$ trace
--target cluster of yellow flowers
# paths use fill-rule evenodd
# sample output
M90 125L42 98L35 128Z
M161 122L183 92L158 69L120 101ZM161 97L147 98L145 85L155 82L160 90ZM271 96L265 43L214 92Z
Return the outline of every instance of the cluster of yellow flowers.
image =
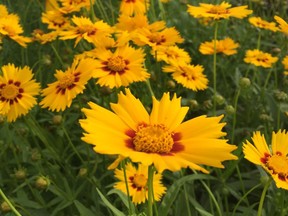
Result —
M168 27L164 21L150 22L146 14L150 6L149 1L145 0L121 1L117 23L113 26L99 19L75 15L82 9L89 10L95 0L46 0L46 10L42 14L42 22L47 25L49 32L45 33L40 29L35 29L32 38L21 36L23 30L19 23L19 17L14 14L9 14L7 9L4 5L0 5L0 37L8 37L25 47L33 41L45 44L57 39L62 40L75 40L74 47L82 43L90 44L92 48L76 55L71 65L65 71L56 70L55 81L42 90L36 81L30 68L18 68L11 64L6 65L1 68L3 74L0 78L0 114L6 116L9 122L14 121L20 116L26 114L36 103L36 97L40 92L42 97L39 105L52 111L63 111L70 106L77 95L83 92L87 83L91 79L95 79L96 84L110 88L128 87L131 83L149 80L150 74L145 67L145 56L144 47L148 48L155 61L163 61L162 71L170 74L176 82L193 91L208 89L208 81L202 65L195 65L191 63L192 59L187 51L177 46L185 41L175 27ZM174 95L171 100L168 92L159 100L153 97L152 111L149 115L143 104L126 88L124 92L118 93L118 103L111 103L112 112L92 102L88 102L89 108L82 109L87 119L79 120L84 132L82 139L86 142L94 145L95 152L102 154L119 155L113 167L117 166L122 159L127 158L136 163L141 163L137 169L130 164L126 165L133 202L138 203L144 202L147 197L147 167L153 164L159 173L165 170L176 171L186 167L208 173L207 169L203 165L223 168L222 161L238 159L231 152L238 147L228 144L226 139L220 139L227 134L221 130L226 124L220 122L223 116L215 117L200 116L182 123L189 107L181 107L181 99ZM271 152L264 139L257 131L253 138L256 148L249 141L244 146L244 153L247 159L254 163L262 165L274 178L278 186L288 189L288 165L286 156L288 151L284 146L288 144L288 135L281 131L273 135ZM195 18L209 18L215 22L232 17L242 19L253 13L246 6L232 7L227 1L216 5L203 3L198 6L188 5L188 13ZM199 50L204 56L219 53L226 55L232 55L236 53L240 45L227 36L224 40L215 40L201 43ZM244 62L263 67L270 67L279 59L258 49L247 50ZM252 17L248 20L254 27L270 30L274 32L279 31L288 35L288 25L281 17L275 16L278 26L274 23L265 21L258 17ZM161 174L155 174L155 200L159 200L166 189L161 183ZM122 171L116 169L115 173L120 182L115 187L126 192ZM286 71L288 68L288 55L282 61ZM284 163L283 167L279 165L279 161Z

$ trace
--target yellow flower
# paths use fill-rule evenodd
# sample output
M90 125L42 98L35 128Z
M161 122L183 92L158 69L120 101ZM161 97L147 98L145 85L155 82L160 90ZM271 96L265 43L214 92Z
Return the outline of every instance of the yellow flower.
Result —
M148 27L149 25L148 19L146 15L142 14L135 14L133 17L128 15L122 14L121 14L118 19L118 23L114 26L119 30L131 32L132 32L140 28Z
M260 17L251 17L248 19L251 24L258 28L260 28L270 30L274 32L278 31L278 27L277 29L276 24L275 22L268 22L264 20Z
M114 112L108 110L92 102L89 102L90 109L86 108L82 109L87 118L79 121L85 132L81 140L94 145L94 151L101 154L116 155L121 155L126 158L130 158L134 162L140 162L146 166L154 164L155 168L160 172L167 169L173 171L178 171L182 168L188 167L207 173L209 171L199 165L205 165L223 168L222 161L236 159L238 158L230 153L238 147L228 144L226 139L218 139L227 133L221 131L226 123L219 123L223 116L215 117L200 116L182 123L185 116L188 111L189 107L181 107L181 99L175 96L170 100L169 93L165 93L160 101L153 97L153 106L150 116L140 101L133 96L129 89L126 89L126 95L122 92L118 94L118 103L112 103L111 108Z
M163 67L163 72L172 73L172 76L175 81L176 79L176 82L181 84L185 87L190 89L194 91L203 90L207 89L208 85L208 80L204 74L203 75L204 68L200 65L192 65L184 62L180 62L178 63L174 62L173 64L169 65Z
M56 70L55 78L58 80L48 85L48 87L42 90L42 94L44 97L40 103L43 108L48 108L49 110L64 111L66 108L71 106L73 100L78 94L82 93L85 88L85 86L89 79L92 78L92 73L95 66L95 61L92 59L86 58L88 59L79 59L75 58L71 66L64 72L60 70Z
M263 52L257 49L253 49L255 50L247 50L246 53L244 60L247 63L253 64L256 66L260 66L266 68L271 68L273 63L277 62L278 61L278 57L272 57L272 55L268 53Z
M0 18L8 16L9 12L8 14L8 10L6 6L1 4L0 5Z
M53 31L48 33L44 33L43 31L39 29L35 29L32 34L33 36L33 40L36 41L40 42L41 44L45 44L49 42L53 41L58 37L58 33L57 31Z
M188 11L190 15L196 18L213 18L214 20L223 19L227 19L231 17L233 17L241 19L247 16L252 13L252 10L248 10L247 8L248 6L247 5L243 6L233 7L231 9L231 4L228 3L224 1L220 4L213 5L213 4L199 3L200 7L188 5Z
M160 31L159 31L152 29L146 28L142 28L137 30L137 40L133 40L137 45L142 46L147 45L153 48L157 47L158 46L172 46L176 44L177 43L182 43L184 40L180 35L178 31L173 27L169 27L171 28L166 28Z
M122 0L120 6L120 13L123 14L131 16L131 15L136 14L144 14L148 10L149 6L150 5L149 0Z
M98 40L99 38L108 37L113 32L112 28L101 20L94 23L88 18L86 17L79 17L73 16L72 21L76 26L72 26L68 29L66 30L60 31L59 35L61 36L60 39L63 40L73 39L76 38L75 45L76 46L79 42L82 38L83 39L91 43L94 41L92 40Z
M32 42L31 38L25 37L20 35L23 33L23 30L19 23L19 17L16 15L13 14L3 17L0 18L0 38L1 36L1 35L6 36L15 41L22 46L25 47L28 45L26 44Z
M22 115L26 115L31 108L37 103L34 96L38 95L40 89L40 85L33 79L33 74L30 68L27 65L23 68L17 68L12 64L8 64L1 67L3 75L0 78L0 114L7 117L7 121L11 122L15 121L18 117Z
M288 190L288 156L287 158L288 150L288 134L284 129L283 131L279 130L277 133L273 132L272 135L271 145L268 146L264 136L258 131L254 133L252 138L253 144L248 141L243 144L243 152L246 159L255 164L263 167L273 178L275 182L277 187L282 188Z
M239 47L239 44L234 42L231 38L226 38L222 40L216 40L216 53L222 53L226 55L232 55L238 52L235 49ZM212 42L205 42L200 44L199 50L202 54L207 55L213 55L214 53L214 44L215 40L210 41Z
M97 83L101 86L107 86L111 88L125 86L127 86L133 82L144 81L150 77L150 74L146 72L146 70L144 67L144 53L142 49L135 49L127 45L128 46L124 46L118 47L113 51L106 49L100 48L95 50L94 54L94 58L97 58L95 67L96 69L93 77L98 78Z
M81 10L81 8L85 7L86 9L90 9L91 5L90 3L94 4L95 0L60 0L62 6L63 7L59 8L59 11L66 14L69 13L76 12Z
M48 29L52 29L59 30L59 29L63 30L69 27L70 25L70 20L69 22L68 18L64 17L62 13L56 10L51 10L53 11L47 11L46 13L42 13L42 15L41 19L43 23L48 24Z
M154 49L151 52L151 53L157 61L164 61L169 64L170 64L174 61L182 61L188 63L192 62L191 61L191 58L187 52L183 49L180 48L175 45L176 46L158 46Z
M125 167L126 175L126 182L123 169L116 169L115 172L115 176L119 181L113 186L118 189L124 193L127 194L126 185L127 180L129 193L132 198L132 202L136 204L140 204L145 202L148 198L148 166L143 165L139 163L137 168L135 168L131 163L127 163ZM159 173L154 173L153 178L153 189L154 197L155 201L159 201L166 190L166 187L161 183L162 175Z
M284 65L284 69L288 70L288 55L287 55L283 58L282 63Z
M274 18L277 22L279 24L279 28L281 28L278 30L282 32L286 35L288 35L288 23L282 19L282 18L278 16L274 16Z

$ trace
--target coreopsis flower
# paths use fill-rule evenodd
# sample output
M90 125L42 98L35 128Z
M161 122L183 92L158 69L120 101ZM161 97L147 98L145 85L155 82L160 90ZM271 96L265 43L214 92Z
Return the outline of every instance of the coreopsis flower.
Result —
M284 34L288 36L288 23L282 19L282 18L278 16L274 16L274 18L277 22L279 24L278 28L279 26L279 31L283 32Z
M122 92L118 94L118 103L111 103L111 108L113 112L102 107L92 102L87 103L91 107L82 109L87 118L80 120L81 127L85 130L82 140L90 144L94 145L94 151L101 154L116 155L120 155L126 158L130 158L132 162L139 162L146 166L153 164L159 173L165 170L178 171L182 168L190 167L191 169L200 170L207 174L209 171L200 165L206 165L220 168L224 167L222 161L237 159L237 157L230 153L238 147L228 144L226 139L219 139L227 133L221 131L226 123L219 123L223 116L214 117L200 116L189 120L183 123L182 122L189 108L187 107L181 107L181 98L177 98L176 93L170 101L169 93L165 93L159 101L153 96L152 112L149 115L142 103L132 95L129 89L125 89L125 94Z
M228 3L224 1L220 4L213 5L213 4L200 3L199 6L193 6L188 4L188 10L187 10L190 15L196 18L212 18L215 20L223 19L227 19L231 17L239 18L240 19L244 18L253 12L252 11L247 9L248 5L243 6L233 7L231 9L231 4Z
M66 71L56 70L55 78L58 80L54 82L47 85L49 86L41 91L43 98L41 102L39 103L43 108L47 108L52 111L64 111L66 108L71 106L73 100L76 96L84 91L86 84L91 77L92 79L92 75L95 65L95 61L89 58L83 59L75 58L71 66Z
M205 42L200 44L199 50L202 54L207 55L213 55L214 53L216 50L216 53L222 53L226 55L232 55L238 52L237 51L236 49L239 47L239 44L234 42L235 41L230 38L226 38L222 40L216 40L216 44L214 39L210 42ZM215 44L215 51L214 50L214 42Z
M184 40L180 35L178 31L177 31L174 26L169 28L164 28L163 30L157 31L147 28L142 28L137 30L137 39L133 38L135 39L133 40L137 45L142 46L147 45L153 48L155 48L159 46L172 46L176 44L177 43L182 43Z
M17 15L13 14L9 15L2 17L0 17L0 36L4 37L6 36L18 43L20 45L24 47L28 46L27 45L27 43L29 43L32 41L31 38L20 35L24 32L23 29L19 23L19 18Z
M177 62L179 63L174 62L173 64L169 65L163 67L163 72L170 73L172 73L172 78L185 87L194 91L203 90L207 89L208 87L208 80L205 74L203 73L204 69L201 65L192 65L188 63L182 62Z
M64 15L60 12L57 10L53 10L42 13L41 21L46 24L48 24L48 29L58 30L62 30L66 29L70 26L70 22L68 18L64 17Z
M91 43L95 40L99 40L100 38L109 37L110 35L113 31L111 27L106 23L101 20L94 23L88 18L83 16L81 17L73 16L72 21L73 22L75 26L72 26L66 30L64 30L59 32L60 38L61 40L76 39L75 42L75 46L78 44L81 39L83 39Z
M91 7L91 2L93 6L94 2L95 4L95 0L60 0L62 7L59 7L59 11L66 14L79 11L84 7L88 9Z
M134 82L144 81L150 77L150 75L144 67L144 60L145 55L142 49L135 49L127 45L125 46L116 47L114 51L112 50L100 48L94 51L94 58L96 58L95 71L93 77L98 78L97 83L101 86L107 86L111 88L124 86L128 86L130 84Z
M175 45L176 46L159 46L152 50L151 53L157 61L163 61L169 64L174 61L182 61L188 63L192 60L188 53L183 49L182 49Z
M6 116L8 122L12 122L22 115L26 115L29 111L37 102L34 96L38 95L40 90L40 86L33 77L33 74L31 70L28 66L21 68L15 67L12 63L7 65L3 65L1 69L3 74L0 78L0 114Z
M58 33L57 31L53 31L51 32L45 33L41 30L39 29L35 29L32 34L33 36L33 40L36 41L40 42L41 44L45 44L52 41L56 40L57 36L58 38Z
M120 9L120 13L123 14L131 16L134 14L142 14L146 13L149 8L150 2L149 0L121 0Z
M4 5L0 4L0 18L8 16L9 13L7 7Z
M243 152L246 159L255 164L260 166L267 172L271 175L275 182L278 188L282 188L288 190L288 155L287 157L288 151L288 134L284 129L283 131L279 130L277 133L273 132L272 137L271 144L267 144L264 136L258 131L254 132L252 138L253 144L247 140L243 145Z
M266 68L271 68L274 63L278 61L278 57L273 57L271 54L263 52L257 49L253 49L255 50L247 50L245 55L244 62L252 64L256 66L260 66Z
M288 75L288 55L287 55L283 58L282 63L283 65L285 70L287 71L284 71L284 75Z
M124 15L126 14L121 14L118 19L118 21L115 25L115 27L119 30L125 31L132 32L140 28L148 27L149 25L148 19L146 15L142 14L135 14L134 16Z
M118 189L124 193L125 194L127 194L126 186L126 182L127 180L128 186L129 194L132 198L132 202L136 204L140 204L145 202L148 198L148 189L149 191L148 182L148 166L143 165L139 163L137 168L135 167L130 163L129 163L125 165L126 176L126 181L125 179L123 168L121 169L116 169L115 172L115 177L119 180L114 186L114 188ZM162 175L159 173L155 173L154 171L153 180L153 189L154 197L155 201L159 201L166 190L166 187L161 183Z
M275 22L269 22L265 20L264 20L260 17L251 17L248 19L250 23L254 26L258 28L265 29L275 32L279 30L278 29Z

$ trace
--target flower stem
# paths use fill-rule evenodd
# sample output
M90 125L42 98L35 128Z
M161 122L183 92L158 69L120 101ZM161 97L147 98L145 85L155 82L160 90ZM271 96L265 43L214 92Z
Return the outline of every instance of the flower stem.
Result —
M258 211L257 216L262 216L262 210L266 194L267 191L269 187L272 180L270 177L269 179L266 183L262 192L262 193L259 204L258 209Z
M126 169L125 160L122 160L121 163L121 168L122 166L125 181L125 185L126 189L128 202L129 210L129 215L133 215L134 213L132 208L132 204L131 203L129 190L127 178Z
M237 109L238 101L240 93L241 90L239 88L236 93L234 105L235 113L234 111L233 118L232 132L231 135L232 133L231 141L232 145L234 142L234 138L235 128L237 120L236 121L237 113Z
M21 215L16 209L10 201L6 196L0 187L0 194L1 196L4 200L9 206L13 212L16 216L21 216Z
M152 97L153 96L154 97L155 96L153 91L151 87L150 81L147 79L146 82L148 89Z
M216 44L218 29L218 23L217 20L215 24L214 37L214 46L213 63L213 89L214 93L213 102L213 116L215 116L216 112L216 98L217 86L216 84L217 80L216 82L217 76L217 70L216 65L217 61Z
M153 165L150 165L148 169L148 216L153 216L153 204L154 200L153 191L153 179L154 169Z
M184 190L185 200L186 205L188 214L188 216L191 216L191 212L189 203L189 199L187 189L186 184L183 185ZM181 171L181 176L184 177L184 174L182 170Z

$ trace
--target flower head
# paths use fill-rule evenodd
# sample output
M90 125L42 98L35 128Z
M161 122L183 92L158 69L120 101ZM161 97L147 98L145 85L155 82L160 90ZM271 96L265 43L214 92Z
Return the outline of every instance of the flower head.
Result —
M278 16L274 16L274 18L277 22L279 25L279 31L283 32L285 35L288 35L288 23L282 19L282 18Z
M271 145L267 145L265 138L259 131L255 132L252 137L253 144L247 141L243 145L243 152L246 159L255 164L263 167L273 178L278 188L283 188L288 190L288 155L287 157L288 151L288 134L284 129L283 131L279 130L277 133L273 132L272 135Z
M136 14L144 14L148 10L149 6L150 5L149 0L122 0L120 6L120 13L123 14L131 16L131 15Z
M145 71L147 70L144 67L144 53L142 49L135 49L127 45L128 46L122 46L118 47L113 51L106 49L100 48L95 50L94 55L96 59L96 63L95 67L96 69L93 76L96 78L98 78L97 83L102 86L107 86L111 88L123 86L127 86L133 82L144 81L151 75Z
M221 4L215 4L217 5L202 3L198 4L201 6L194 6L188 5L188 11L190 15L196 18L212 18L215 20L223 19L227 19L231 17L233 17L241 19L247 16L252 13L252 10L248 10L246 5L244 6L232 7L231 9L231 4L230 4L226 2L222 2Z
M42 13L42 15L41 19L43 23L48 24L48 29L61 30L59 29L63 30L69 27L70 26L70 22L68 18L64 17L62 13L57 10L52 10L44 13Z
M48 107L48 109L54 111L54 110L58 111L62 110L62 111L71 106L73 100L78 94L82 93L85 88L85 85L92 76L92 73L95 66L95 61L92 59L86 58L88 59L79 59L75 58L71 66L64 72L60 70L57 70L55 76L58 81L48 84L48 87L42 90L42 94L44 97L40 103L40 105L44 108Z
M129 89L126 89L126 94L122 93L118 93L118 103L111 104L112 112L92 102L88 103L90 109L84 108L83 111L87 118L79 121L85 132L82 138L85 142L94 145L94 151L101 154L115 155L121 155L126 158L130 158L134 162L139 162L147 166L153 164L158 171L161 172L166 169L173 171L177 171L183 168L189 167L206 173L209 171L199 165L206 165L223 168L222 161L238 158L230 153L235 150L236 146L227 144L227 139L218 139L226 134L221 131L225 123L219 123L223 116L215 117L200 116L182 123L185 116L188 111L188 107L181 107L181 100L175 96L170 100L170 95L166 92L159 101L153 97L153 106L150 116L140 101L133 96Z
M61 36L60 38L61 40L76 39L75 43L75 47L78 44L81 39L83 39L91 43L95 40L99 40L101 38L108 37L113 31L111 27L107 24L102 21L98 21L94 23L88 18L86 17L79 17L73 16L72 21L75 25L76 26L72 26L66 30L60 31L59 35Z
M200 44L199 50L202 54L207 55L213 55L215 51L214 50L214 42L216 46L216 53L222 53L226 55L232 55L236 53L237 53L236 47L237 49L239 46L239 44L234 42L231 38L224 38L226 39L220 40L213 40L210 42L205 42Z
M268 53L263 52L257 49L253 49L255 50L247 50L246 53L244 60L247 63L253 64L256 66L260 66L266 68L271 68L274 63L278 61L278 57L272 57L272 55Z
M18 68L11 64L5 65L1 68L4 76L0 76L0 114L6 116L8 121L11 122L15 121L19 116L27 114L30 109L37 103L35 97L39 93L40 89L40 85L33 79L33 74L30 68L27 65L23 68Z
M208 86L208 80L204 74L203 75L204 68L200 65L192 65L188 63L183 62L179 62L179 63L174 62L173 64L169 65L163 67L163 72L172 73L172 75L173 79L177 82L181 84L185 87L190 89L194 91L203 90L205 90Z
M148 166L143 165L139 164L137 168L135 167L130 163L128 163L125 167L128 185L128 187L129 193L132 198L132 202L136 204L140 204L145 202L148 198ZM159 173L154 173L153 178L153 190L155 201L159 201L166 190L166 187L162 185L161 181L162 177L163 176ZM119 181L113 186L116 188L120 190L124 193L127 194L124 172L123 169L116 169L115 172L115 176Z
M157 61L164 61L169 64L170 64L174 61L182 61L188 63L192 62L191 61L191 58L187 52L183 49L179 48L179 47L175 45L173 46L160 46L154 47L156 48L152 50L151 53Z
M264 20L260 17L250 17L249 20L250 23L254 26L258 28L265 29L275 32L279 29L276 27L276 23L274 22L269 22Z

